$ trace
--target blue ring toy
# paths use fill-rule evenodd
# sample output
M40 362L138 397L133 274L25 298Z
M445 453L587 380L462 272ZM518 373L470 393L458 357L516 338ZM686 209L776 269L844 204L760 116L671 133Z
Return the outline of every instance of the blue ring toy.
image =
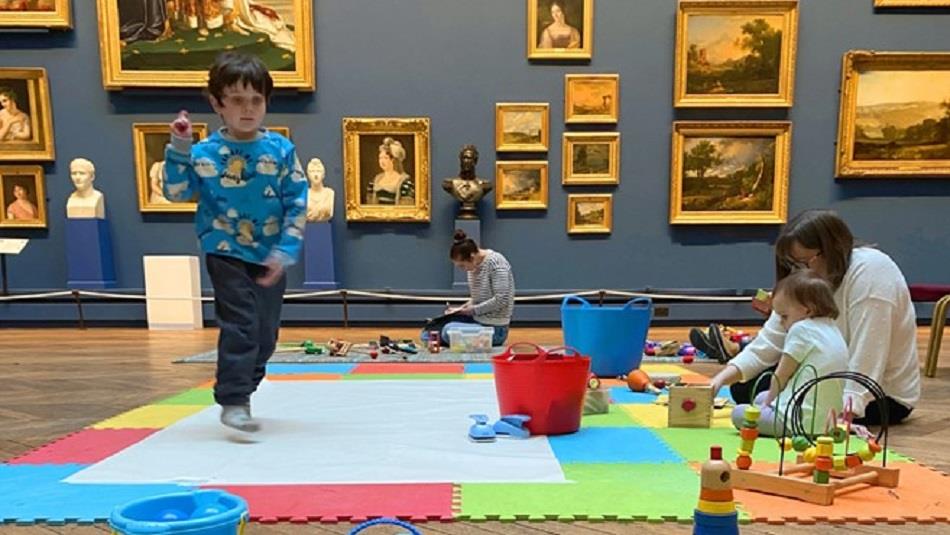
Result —
M377 518L362 523L353 528L349 533L349 535L355 535L370 527L377 525L393 525L407 529L411 535L423 535L416 527L409 523L397 519L389 518Z

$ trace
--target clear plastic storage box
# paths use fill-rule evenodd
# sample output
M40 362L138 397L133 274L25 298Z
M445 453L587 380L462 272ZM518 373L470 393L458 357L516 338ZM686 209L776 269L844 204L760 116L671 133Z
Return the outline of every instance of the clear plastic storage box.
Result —
M449 342L449 350L453 352L467 353L488 352L492 351L492 341L494 330L492 327L473 325L474 326L454 327L447 331Z

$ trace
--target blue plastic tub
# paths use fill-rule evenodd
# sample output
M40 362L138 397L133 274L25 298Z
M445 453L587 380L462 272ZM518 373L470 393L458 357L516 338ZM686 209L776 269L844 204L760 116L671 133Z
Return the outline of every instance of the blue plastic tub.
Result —
M591 372L597 376L614 377L625 374L640 366L644 347L653 312L652 300L646 297L634 298L621 307L593 306L580 296L570 295L563 299L561 307L562 327L565 345L576 349L584 355L591 357Z
M109 524L115 532L128 535L170 534L207 535L233 535L240 534L248 519L248 506L243 498L220 490L211 489L160 495L138 500L116 507L111 514Z

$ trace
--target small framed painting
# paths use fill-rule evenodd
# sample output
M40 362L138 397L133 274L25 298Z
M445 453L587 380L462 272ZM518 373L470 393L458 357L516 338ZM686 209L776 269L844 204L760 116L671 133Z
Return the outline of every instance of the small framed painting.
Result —
M496 163L496 183L495 190L497 210L544 210L548 208L548 163L544 161L504 161Z

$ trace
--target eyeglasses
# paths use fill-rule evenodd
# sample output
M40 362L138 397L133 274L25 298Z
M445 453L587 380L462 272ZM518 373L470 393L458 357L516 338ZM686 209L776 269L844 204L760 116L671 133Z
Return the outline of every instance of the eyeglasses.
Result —
M813 261L821 255L820 251L805 259L786 258L782 262L790 269L808 269Z
M222 101L231 106L237 108L244 108L249 107L254 108L258 108L264 105L266 101L265 97L261 96L255 96L248 98L243 96L233 95L226 95L222 97Z

